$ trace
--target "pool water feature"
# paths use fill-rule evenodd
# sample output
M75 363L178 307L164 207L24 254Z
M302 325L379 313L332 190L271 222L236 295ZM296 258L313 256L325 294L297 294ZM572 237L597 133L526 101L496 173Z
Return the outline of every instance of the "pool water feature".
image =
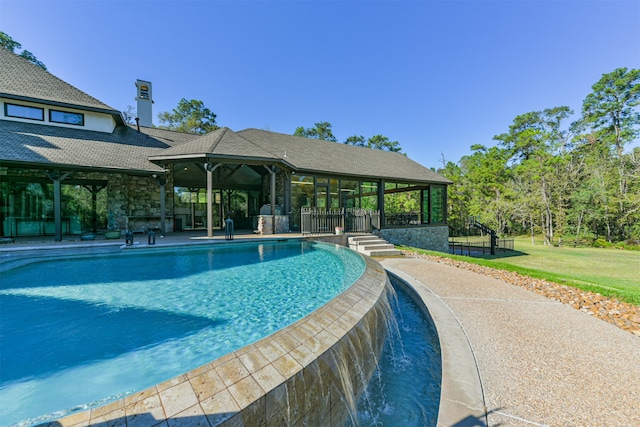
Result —
M398 298L391 298L393 318L379 362L379 366L359 400L357 408L358 416L358 423L361 427L401 425L405 427L424 427L437 425L442 378L442 366L439 340L436 328L432 320L412 299L407 289L392 280Z
M235 244L217 248L212 246L175 250L160 249L39 262L4 272L1 291L3 348L0 357L0 425L19 423L30 425L100 404L166 380L262 338L294 322L319 307L350 286L364 272L364 262L360 256L337 246L310 242L272 242L257 244Z

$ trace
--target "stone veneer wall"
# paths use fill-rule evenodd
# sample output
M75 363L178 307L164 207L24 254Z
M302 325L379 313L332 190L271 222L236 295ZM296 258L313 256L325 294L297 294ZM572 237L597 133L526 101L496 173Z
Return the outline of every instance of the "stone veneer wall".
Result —
M443 226L407 227L384 228L379 231L379 236L391 243L397 245L404 245L418 248L443 252L449 252L449 246L448 242L449 232L448 226Z
M390 283L386 272L378 262L366 257L366 272L348 289L325 305L299 321L257 342L170 380L103 406L80 412L49 423L49 427L61 426L120 425L161 425L262 426L270 427L291 426L343 426L346 420L355 416L357 397L364 389L375 369L386 338L387 321L392 314L388 298Z
M160 204L160 187L154 178L150 176L134 176L118 174L110 174L106 176L108 183L107 187L108 195L108 209L112 211L120 229L125 231L128 217L139 217L143 223L146 218L160 217L161 213ZM172 215L174 202L172 174L168 173L165 188L165 210L167 218L166 229L167 233L173 231Z

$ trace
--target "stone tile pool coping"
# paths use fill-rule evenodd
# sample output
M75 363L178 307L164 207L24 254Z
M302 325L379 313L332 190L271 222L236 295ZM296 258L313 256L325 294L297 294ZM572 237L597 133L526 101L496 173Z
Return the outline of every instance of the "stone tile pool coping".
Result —
M328 352L358 327L362 330L362 323L372 324L371 314L380 309L375 306L383 296L386 302L386 288L389 282L386 272L379 263L371 258L364 256L366 265L365 272L353 285L323 306L298 321L267 337L169 380L107 404L75 413L41 425L70 427L95 425L108 426L155 426L200 425L207 426L266 425L282 425L283 415L278 413L286 409L282 396L285 384ZM330 418L322 418L316 414L316 420L322 420L323 425L342 425L348 414L333 401L339 398L333 396L330 401ZM305 415L300 415L293 425L305 421Z

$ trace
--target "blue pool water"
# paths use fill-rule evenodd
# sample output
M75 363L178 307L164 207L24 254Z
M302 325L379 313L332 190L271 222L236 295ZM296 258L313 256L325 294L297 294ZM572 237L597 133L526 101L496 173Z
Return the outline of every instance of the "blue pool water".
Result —
M405 291L399 286L393 285L397 292L397 297L391 304L396 324L390 328L379 362L379 366L357 404L359 427L380 426L423 427L436 426L440 399L442 372L441 356L438 335L432 320L424 314Z
M0 333L0 425L30 425L100 404L164 381L262 338L298 320L324 304L355 282L364 272L365 262L358 254L338 246L313 242L274 242L174 249L159 249L41 261L3 272L0 287L1 328Z

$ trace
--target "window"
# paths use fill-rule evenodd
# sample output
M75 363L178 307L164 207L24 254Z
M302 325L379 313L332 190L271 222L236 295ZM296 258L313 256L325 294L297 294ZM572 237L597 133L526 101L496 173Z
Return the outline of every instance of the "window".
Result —
M49 122L69 124L73 125L84 126L84 115L80 113L68 112L53 110L49 109Z
M353 208L360 207L360 194L359 181L352 181L343 179L341 182L340 192L341 196L341 206L344 208Z
M431 204L430 217L430 222L433 224L440 224L446 222L446 186L437 186L433 185L435 186L431 186L431 195L430 200Z
M33 120L44 121L44 109L42 108L20 105L5 103L5 116Z

